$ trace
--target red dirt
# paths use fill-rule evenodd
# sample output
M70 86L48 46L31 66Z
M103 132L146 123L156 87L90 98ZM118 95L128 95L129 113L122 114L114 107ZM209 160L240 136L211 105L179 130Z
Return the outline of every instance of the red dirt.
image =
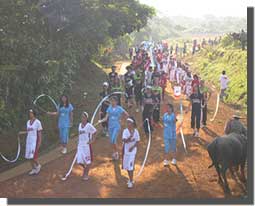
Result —
M70 165L75 152L69 154L47 164L42 167L41 173L37 176L32 177L25 174L16 177L7 181L0 183L1 197L23 198L42 197L61 197L65 198L69 197L92 198L156 198L179 198L183 199L188 198L196 199L207 198L222 198L226 197L221 186L217 182L217 175L214 168L208 169L208 167L211 163L205 146L216 137L222 135L225 123L232 114L233 110L225 105L220 103L219 111L213 123L209 121L214 112L216 101L216 93L214 93L209 103L208 129L200 132L201 139L192 137L192 131L190 128L190 113L184 115L184 134L189 154L185 154L179 133L177 143L177 166L163 167L164 146L162 137L163 133L162 128L155 129L147 162L143 172L137 180L133 189L127 189L127 173L121 169L121 162L111 162L111 149L108 138L98 136L96 142L93 146L94 158L94 162L90 174L90 180L86 182L81 179L82 171L81 167L76 164L71 175L67 181L61 181L60 177L65 174ZM144 157L147 144L147 140L140 124L139 129L141 136L141 141L136 160L136 166L135 175L139 170ZM229 183L232 195L227 198L239 197L245 194L243 185L228 174ZM175 104L176 111L180 109L178 100L173 100L171 87L168 83L167 94L167 102L171 102ZM134 112L130 112L137 118L137 122L141 122L141 115ZM188 103L184 101L184 110ZM119 149L121 148L121 144L119 140Z

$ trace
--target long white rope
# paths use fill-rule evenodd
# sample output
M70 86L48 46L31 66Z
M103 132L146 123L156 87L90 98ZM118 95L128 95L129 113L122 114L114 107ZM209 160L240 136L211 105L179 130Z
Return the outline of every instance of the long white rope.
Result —
M138 173L135 178L137 179L141 174L143 171L145 164L147 160L148 154L150 149L151 141L151 130L150 125L148 117L145 121L147 121L148 128L149 134L149 138L146 150L145 157L143 161L142 165Z
M17 161L19 157L21 148L20 143L20 137L18 136L17 140L18 138L18 147L16 157L12 160L7 159L0 151L0 156L1 156L3 160L9 163L13 163Z
M7 158L0 152L0 155L3 160L9 163L15 163L18 159L20 154L21 148L20 142L20 138L18 135L17 140L17 144L18 142L16 157L12 160L11 160ZM44 94L40 94L42 95L37 96L33 102L33 104L39 108L41 110L45 112L46 112L45 110L38 105L37 106L37 102L40 98L44 97L47 97L54 105L57 110L57 105L53 98L51 96Z
M122 92L114 92L110 94L103 98L98 104L95 110L91 119L91 124L93 125L95 117L98 111L98 110L104 101L108 99L111 96L115 94L122 94L126 95L126 93ZM68 176L71 174L72 170L77 158L77 151L76 153L68 171L65 175L65 176L61 178L63 181L67 180ZM93 126L96 126L100 123L97 123Z
M104 97L98 104L93 114L91 119L91 123L93 124L95 117L100 107L104 101L105 101L111 96L115 94L122 94L126 96L128 95L124 92L114 92Z
M37 96L33 102L34 105L44 112L48 112L45 110L37 104L37 102L40 98L45 97L46 97L52 102L56 109L57 110L58 110L58 106L54 99L50 96L45 94L40 94L42 95Z
M185 139L182 128L183 122L184 121L183 118L183 112L182 99L180 101L180 112L181 120L180 131L181 137L185 152L187 153L187 149Z
M217 100L215 112L213 116L210 120L211 122L214 121L215 118L217 114L219 106L220 99L220 95L218 92L217 96Z

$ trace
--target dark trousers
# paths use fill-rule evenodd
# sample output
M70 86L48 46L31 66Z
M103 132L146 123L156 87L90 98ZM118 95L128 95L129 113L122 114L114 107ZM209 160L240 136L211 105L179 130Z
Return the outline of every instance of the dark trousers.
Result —
M207 106L206 104L202 110L203 114L202 115L202 122L204 126L206 126L207 116Z
M197 109L193 109L192 107L191 118L191 128L194 129L196 127L198 129L200 128L200 124L201 112L201 108Z
M156 106L155 107L153 111L153 121L155 122L159 122L160 118L160 104L159 104Z

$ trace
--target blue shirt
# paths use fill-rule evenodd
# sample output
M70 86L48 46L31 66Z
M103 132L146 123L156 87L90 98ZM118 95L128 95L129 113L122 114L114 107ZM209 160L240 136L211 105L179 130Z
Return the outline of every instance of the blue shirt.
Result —
M164 138L173 139L177 138L176 137L176 118L174 113L169 114L167 113L166 112L163 116L164 132Z
M117 127L120 126L120 122L119 121L123 112L126 111L120 106L112 107L112 105L110 105L107 109L106 113L107 112L109 116L109 128Z
M61 108L59 104L58 107L58 111L59 115L58 122L58 126L59 128L70 127L70 114L73 110L73 108L72 103L71 105L70 102L68 107L67 107L62 106Z

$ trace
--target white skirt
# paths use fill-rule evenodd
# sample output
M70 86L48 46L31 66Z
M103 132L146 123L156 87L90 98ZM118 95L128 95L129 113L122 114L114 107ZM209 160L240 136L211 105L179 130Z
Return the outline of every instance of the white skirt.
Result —
M186 85L186 90L185 88L186 91L185 92L187 96L190 96L192 93L192 86L190 85Z
M170 72L170 81L173 82L175 81L175 71L172 69Z
M124 170L133 171L135 166L135 156L137 155L133 154L124 154L123 159L123 163L122 167Z
M79 146L77 148L77 163L80 164L87 164L85 165L91 164L92 160L93 160L92 149L91 145L89 144L85 145Z
M28 159L32 159L34 158L35 150L36 150L37 136L27 136L26 143L25 158Z

